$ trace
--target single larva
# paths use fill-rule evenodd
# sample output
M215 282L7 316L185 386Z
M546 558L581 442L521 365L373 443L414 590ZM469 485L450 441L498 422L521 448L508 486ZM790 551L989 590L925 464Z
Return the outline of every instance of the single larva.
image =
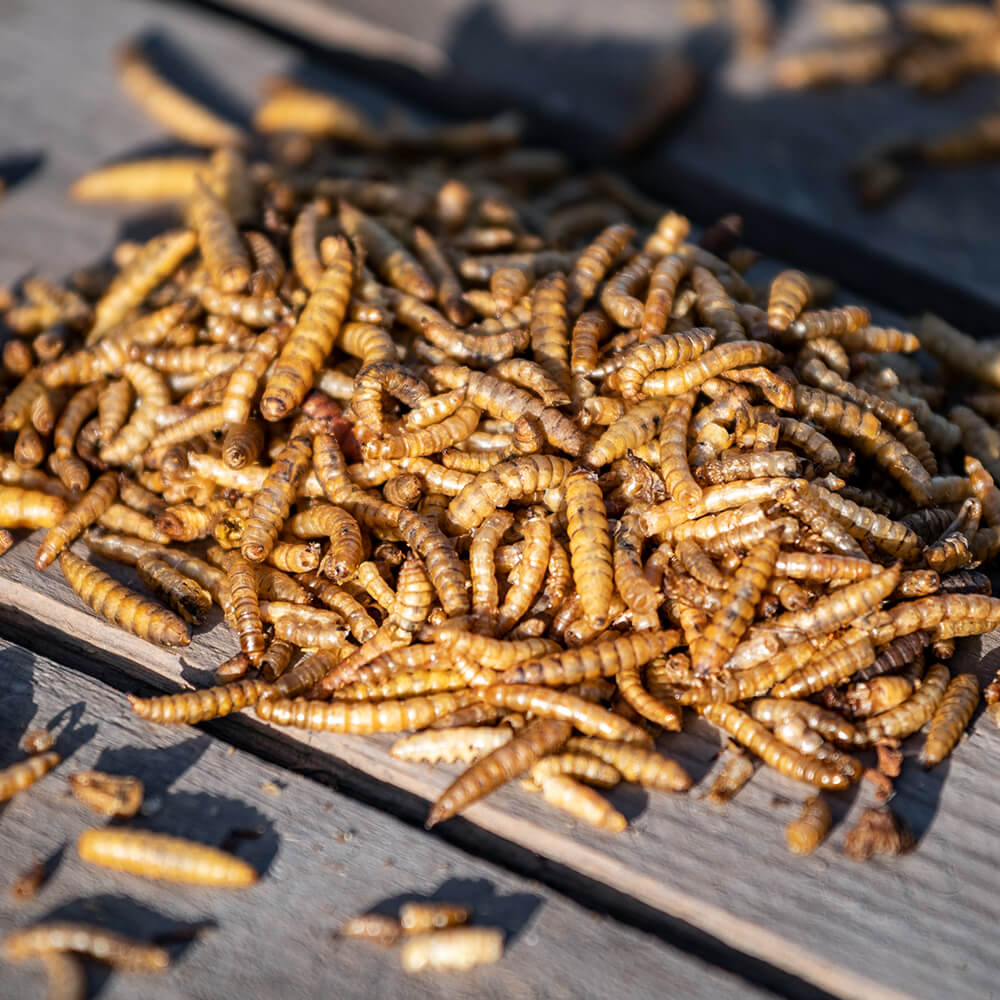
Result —
M136 777L112 775L97 771L84 771L71 775L68 780L73 796L95 812L108 816L127 818L135 815L142 805L144 794L144 784Z
M505 744L483 757L455 780L437 800L429 814L425 825L429 828L455 815L477 800L491 793L498 787L524 773L540 759L565 744L572 732L572 726L566 722L542 718L530 723Z
M607 620L607 610L614 587L610 529L600 487L595 474L587 470L575 470L565 481L567 521L567 531L574 582L583 603L584 612L596 628L603 628Z
M575 818L599 829L614 833L623 832L627 827L627 819L596 791L563 774L558 773L535 778L533 768L533 779L539 787L546 802L568 813Z
M504 944L504 932L498 928L476 927L454 927L412 936L403 943L400 955L404 971L411 973L428 970L445 971L464 971L479 965L495 963L502 957Z
M932 767L948 756L966 728L979 701L980 693L978 678L973 674L960 674L951 680L940 703L931 719L924 745L918 758L924 768Z
M91 864L148 878L183 883L231 888L247 887L257 881L258 873L252 866L231 854L203 844L163 834L117 828L85 830L77 840L77 851L81 859Z
M345 316L353 278L353 255L345 239L330 238L325 269L287 341L266 384L259 404L261 414L266 420L275 421L286 415L305 398L334 343L339 326Z
M786 842L790 851L795 854L806 855L813 853L823 841L832 824L832 816L829 806L822 797L817 795L806 800L798 817L787 825L785 832Z
M169 966L170 954L163 948L141 942L114 932L82 923L49 922L35 925L8 935L3 944L4 955L9 961L20 962L35 958L43 958L53 953L74 952L109 964L124 971L137 972L161 972Z
M463 924L472 917L472 908L462 904L432 901L424 903L413 902L403 904L399 911L399 922L405 935L421 934Z
M393 917L375 913L369 913L347 919L341 926L338 932L339 937L352 938L358 938L371 941L384 947L388 947L396 943L400 938L402 930L399 920Z
M514 736L513 730L507 726L492 727L475 726L425 731L402 738L395 743L390 752L393 757L403 760L432 763L453 763L457 762L472 763L509 742Z
M755 770L753 762L747 754L741 751L729 755L715 777L709 791L705 797L711 803L715 805L722 805L734 798L738 793L753 777Z
M213 687L174 695L159 696L147 699L129 695L129 702L135 714L152 722L171 724L192 724L226 715L254 704L270 690L267 682L257 679L244 679Z
M775 330L784 332L792 324L810 301L813 293L808 278L802 271L788 270L780 273L772 280L769 291L768 308L768 323Z
M259 663L266 648L266 642L261 621L256 579L252 565L237 550L225 551L213 546L207 554L225 573L229 591L227 615L232 621L243 652L254 667Z
M140 637L164 646L189 645L190 639L185 623L170 611L134 593L91 564L69 551L64 551L60 557L60 565L68 583L86 604L97 614Z
M55 737L46 729L30 729L25 732L21 739L21 746L25 753L33 755L47 752L52 749L55 743Z
M339 215L344 231L364 249L374 267L389 283L403 292L425 301L431 301L435 296L435 285L427 273L401 242L397 240L389 230L345 201L341 201Z
M0 771L0 802L8 800L20 792L31 786L60 763L62 757L54 751L49 751L42 753L36 754L25 760L11 765Z
M603 231L577 258L568 277L569 296L567 302L568 311L571 316L577 316L594 294L600 281L605 277L615 259L619 256L635 235L635 230L631 226L623 224L615 224Z
M752 621L760 596L772 573L780 546L780 539L774 534L765 537L754 551L747 555L729 582L721 599L720 606L704 633L691 649L693 670L704 677L717 673L729 658Z

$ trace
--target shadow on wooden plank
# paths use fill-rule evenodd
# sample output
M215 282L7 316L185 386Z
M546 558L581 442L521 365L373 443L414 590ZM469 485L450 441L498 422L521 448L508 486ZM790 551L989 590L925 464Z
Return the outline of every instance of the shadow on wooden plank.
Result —
M0 188L10 190L28 179L44 166L46 159L46 154L42 151L26 151L19 153L8 154L0 158Z

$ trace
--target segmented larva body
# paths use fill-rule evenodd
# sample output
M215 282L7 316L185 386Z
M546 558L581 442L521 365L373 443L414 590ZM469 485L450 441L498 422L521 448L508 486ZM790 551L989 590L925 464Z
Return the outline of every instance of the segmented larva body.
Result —
M571 316L578 315L597 290L598 283L602 280L610 269L614 261L625 249L636 233L632 226L622 223L612 225L599 234L592 243L581 252L570 272L568 280L569 293L568 310Z
M585 615L596 628L604 628L608 620L607 614L614 588L611 536L601 488L594 473L588 470L577 469L568 476L565 483L567 532L574 582L581 599Z
M623 832L627 827L627 819L605 799L592 789L563 774L553 774L539 779L538 783L543 797L547 803L596 828L614 833Z
M377 703L268 699L257 702L256 713L260 718L278 724L319 731L360 733L393 732L424 728L437 719L477 700L479 692L460 691L440 693L401 700L389 700Z
M513 525L513 515L506 511L497 510L486 518L474 532L469 553L469 566L472 589L472 609L474 614L489 619L495 618L499 608L499 593L495 565L495 552L503 536Z
M434 642L451 650L452 655L472 661L495 670L504 670L521 661L534 659L552 652L560 647L554 640L543 638L530 638L518 640L503 640L465 631L447 624L433 628L431 635Z
M610 334L612 327L606 315L600 310L582 312L572 327L570 353L570 372L575 375L588 375L597 367L601 342Z
M524 546L516 571L509 576L511 583L498 613L496 631L503 634L509 631L525 614L541 588L548 567L552 541L552 528L546 517L531 517L523 524Z
M67 192L73 200L85 202L100 201L185 202L193 193L196 177L208 167L208 160L192 157L146 159L115 164L90 171L75 180Z
M809 302L812 296L812 290L807 276L799 270L788 270L780 273L772 280L769 291L768 308L768 323L771 328L778 331L785 331L799 315Z
M371 941L385 947L389 947L398 941L402 933L400 922L395 918L375 913L368 913L348 919L341 926L338 933L340 937L353 938L359 938Z
M957 743L969 722L980 699L979 679L973 674L959 674L951 680L929 724L925 741L919 756L919 761L924 768L933 767L947 757Z
M734 798L739 792L752 778L755 772L755 768L753 762L747 754L740 752L730 754L716 775L709 791L705 797L712 805L722 805Z
M33 926L10 934L5 938L3 947L4 955L9 961L20 962L62 952L76 952L126 971L137 972L161 972L169 966L170 956L166 950L104 929L80 923L62 922L49 922Z
M189 645L190 637L183 621L167 609L134 593L88 562L69 551L64 551L60 557L60 565L67 581L80 598L98 615L141 638L165 646Z
M60 497L35 490L12 486L0 486L0 526L11 528L29 528L33 529L41 527L51 528L58 524L67 514L66 502Z
M826 310L820 310L802 313L787 329L794 337L802 339L811 339L819 337L828 337L837 338L866 326L870 323L871 315L867 309L859 306L844 306Z
M330 251L326 256L326 267L288 339L265 386L260 403L260 414L268 421L278 421L302 402L331 350L346 312L353 281L353 255L346 239L330 238Z
M420 732L403 738L396 742L390 751L392 756L398 759L416 762L439 763L473 763L485 755L508 743L513 738L514 732L509 726L488 727L484 726L469 726Z
M51 751L34 755L26 760L15 763L0 771L0 802L6 801L35 783L60 763L61 759L60 754Z
M260 491L254 496L253 505L243 531L241 548L244 558L256 562L262 562L273 547L282 528L288 517L298 485L309 469L311 457L312 443L309 434L294 434L275 460Z
M734 368L756 365L778 365L783 357L780 351L768 344L757 341L731 340L715 347L688 363L663 371L656 371L647 376L642 382L642 392L650 396L676 396L698 387L705 382Z
M108 816L127 818L135 815L142 805L144 794L144 787L140 779L131 776L112 775L97 771L84 771L72 775L68 778L71 791L74 797L95 812Z
M790 699L768 698L760 698L753 701L749 708L752 718L773 728L781 723L791 719L801 719L809 729L814 730L827 740L850 744L856 740L856 728L836 712L829 711L809 702Z
M160 558L154 551L140 556L135 565L140 577L152 591L163 599L188 622L195 624L201 624L210 610L212 602L211 594L202 586Z
M707 326L717 330L719 344L744 341L747 335L731 298L718 278L709 269L696 265L691 271L691 283L696 295L696 308L699 319Z
M576 696L535 685L509 685L499 684L475 690L475 695L488 704L514 711L531 712L544 718L551 718L570 722L584 734L614 741L638 742L643 745L649 745L651 741L648 734L619 715Z
M270 684L258 679L244 679L230 683L178 694L145 698L129 695L129 702L135 714L152 722L167 724L193 724L210 719L224 716L254 704L263 696L270 692Z
M34 755L47 752L52 749L55 743L55 739L51 732L46 729L30 729L25 732L21 740L21 746L25 753Z
M861 721L857 725L858 743L871 744L881 739L903 739L918 730L933 717L944 696L950 677L947 667L941 664L935 664L926 672L921 685L907 701L886 712Z
M624 666L630 664L637 668L642 666L673 648L680 638L677 630L651 630L629 633L576 649L562 650L519 665L509 666L501 676L500 682L506 684L567 685L598 678L614 676ZM474 657L479 662L488 662Z
M500 786L524 773L545 755L558 749L569 739L573 728L569 723L547 718L540 718L530 723L510 740L475 763L454 781L436 801L427 818L426 827L430 828L464 810L467 806L491 793Z
M258 665L265 651L267 643L263 633L256 579L253 567L237 550L225 551L213 546L208 553L210 558L219 565L226 574L230 595L227 617L232 620L243 652L254 667Z
M197 233L203 262L214 285L222 291L228 293L238 293L244 291L250 279L250 261L235 224L224 203L200 176L195 182L193 195L188 205L188 221Z
M780 540L775 533L765 537L757 547L745 557L724 592L719 610L714 615L703 636L698 639L691 651L693 670L704 677L717 673L730 657L755 615L758 601L771 576L780 546Z
M447 514L461 531L474 531L484 519L496 510L508 506L512 500L540 491L562 486L572 470L572 465L567 459L548 455L528 455L508 460L479 475L450 502Z
M85 830L77 840L77 851L82 860L103 867L149 878L183 883L233 888L249 886L257 881L258 874L252 866L237 857L213 847L187 840L162 834L115 828Z
M118 81L124 91L138 103L146 113L177 138L193 145L214 148L246 145L246 137L242 130L220 118L206 107L178 90L154 69L139 44L131 43L119 47L116 54L116 66Z
M601 291L600 302L606 313L619 325L626 328L637 328L644 318L644 302L636 296L645 286L660 255L645 249L638 253L620 270L608 279Z
M699 710L704 717L727 732L736 740L762 759L770 766L787 777L828 789L839 789L848 787L852 780L830 763L805 756L791 749L779 740L764 726L754 720L751 716L728 704L702 706Z
M839 684L875 660L874 648L868 635L862 633L832 641L822 649L820 657L801 668L773 687L771 693L776 699L803 698L828 686Z
M434 593L423 562L416 557L408 556L399 571L395 600L388 621L407 635L414 635L426 621L434 598Z
M540 786L548 778L558 775L564 775L603 788L610 788L620 783L622 776L615 767L599 758L583 752L564 751L546 757L534 765L530 772L530 779Z
M421 934L466 924L472 915L472 907L461 904L432 901L424 903L413 902L404 904L399 909L399 920L404 934L408 935Z
M609 741L591 737L572 737L566 745L567 750L581 752L598 758L613 766L626 781L637 783L645 787L672 792L686 791L691 785L691 779L683 767L671 759L634 743Z
M813 853L823 841L832 824L832 816L829 806L822 797L817 795L806 800L798 817L787 825L785 833L787 846L793 854L806 855Z
M639 668L635 663L627 662L620 666L616 676L618 692L623 700L642 717L668 730L680 731L682 727L682 710L676 702L657 697L644 688Z
M689 255L669 252L659 260L651 273L641 326L641 339L645 340L663 334L672 310L679 285L690 271L693 263Z
M532 353L535 361L542 366L559 387L568 392L570 381L569 335L567 309L567 282L565 276L558 272L548 276L537 283L532 294L532 311L530 331Z
M905 676L890 675L875 677L869 681L860 681L850 685L844 693L848 708L855 717L869 717L889 710L903 703L913 694L915 687L913 679Z
M476 927L456 927L425 934L415 935L404 942L400 954L402 967L408 974L428 970L445 971L450 970L465 971L479 965L495 963L502 957L504 944L504 932L498 928Z
M94 321L85 341L86 346L92 346L100 340L118 323L125 319L132 310L141 304L148 294L175 271L180 264L197 246L197 236L192 229L181 229L166 232L152 238L114 279L96 305L94 311Z
M842 586L821 597L810 606L800 611L786 612L775 621L774 626L781 636L795 638L821 635L857 621L876 609L895 589L901 575L901 568L898 563L877 574Z
M646 377L655 371L684 365L702 355L712 347L716 339L716 330L706 327L701 327L674 334L663 334L644 340L628 349L624 354L619 367L612 380L624 399L633 402L642 396L642 384Z

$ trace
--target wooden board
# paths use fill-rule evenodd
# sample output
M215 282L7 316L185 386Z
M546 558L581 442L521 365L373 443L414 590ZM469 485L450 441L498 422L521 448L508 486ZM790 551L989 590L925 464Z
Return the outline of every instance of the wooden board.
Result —
M602 918L542 886L466 854L405 823L184 726L153 729L121 710L121 696L100 683L19 647L0 640L5 695L0 701L0 725L6 735L2 765L21 757L14 743L26 726L50 728L65 759L58 769L3 808L0 818L0 934L44 919L82 919L142 938L204 926L191 942L173 947L174 963L165 976L112 975L101 997L254 996L307 997L334 990L340 996L492 996L610 997L625 980L649 994L665 981L685 996L701 998L762 998L772 995L632 928ZM156 883L86 865L72 847L80 831L106 822L69 797L66 776L91 767L141 777L146 787L146 807L128 824L219 845L230 839L231 849L263 872L260 882L249 890L227 891ZM432 897L474 906L476 923L503 928L509 940L503 961L467 974L409 977L400 969L398 951L333 937L344 918L372 909L393 915L401 902ZM15 903L6 889L31 863L63 850L53 875L30 903ZM0 968L0 996L39 995L37 971L4 963Z
M768 82L773 56L754 64L737 59L724 20L699 25L685 22L684 11L699 5L648 0L560 0L556 2L441 0L409 5L390 0L301 0L276 5L266 0L219 0L210 6L233 11L268 27L287 30L320 57L322 45L334 49L338 61L456 114L513 103L533 112L545 142L564 141L585 158L604 161L674 51L682 51L699 66L704 81L697 104L632 169L651 189L704 223L730 211L743 214L751 243L768 254L835 275L839 280L911 314L928 307L975 331L992 335L1000 323L1000 267L993 223L981 210L1000 196L1000 167L995 162L925 173L887 207L874 213L859 207L845 181L845 169L872 146L939 133L993 111L996 91L993 79L971 80L956 92L935 99L917 95L894 82L794 93L776 89ZM818 12L827 0L791 5L764 1L778 11L774 34L777 55L812 44L819 35ZM716 4L717 15L724 19L726 4Z
M988 937L1000 909L991 860L983 847L1000 831L1000 809L985 793L998 745L996 734L981 720L952 763L926 776L909 764L894 805L922 837L912 857L859 867L840 855L844 824L815 859L794 861L783 848L782 827L806 791L763 772L728 810L717 812L698 799L719 747L718 737L696 724L663 745L686 762L701 784L690 796L668 797L625 792L617 800L633 821L630 833L614 839L575 827L517 789L505 790L441 832L472 850L501 853L506 843L521 866L533 861L549 881L578 879L591 892L603 890L619 905L672 918L677 933L690 932L707 947L726 946L840 996L983 996L993 976ZM225 79L249 102L258 76L286 65L288 50L220 22L164 6L103 0L61 8L55 36L45 16L46 5L23 5L0 16L0 82L10 96L0 121L0 143L9 150L29 136L50 152L44 167L0 203L4 225L20 235L0 248L0 282L34 267L56 275L107 250L122 217L97 209L63 208L62 191L78 171L153 141L156 131L114 92L110 69L110 51L118 39L159 25L205 64L225 66ZM0 620L8 633L129 685L128 677L165 689L208 681L208 670L235 647L220 628L204 634L179 655L169 654L110 628L80 606L54 569L41 578L31 567L31 546L22 542L1 564ZM400 765L386 755L387 741L277 731L248 716L229 721L223 731L244 747L335 781L412 819L423 819L426 801L437 795L455 772ZM72 82L54 69L70 50L80 74ZM864 788L849 803L847 822L869 801ZM815 996L794 978L781 991ZM378 99L356 85L353 96ZM979 669L993 670L987 655ZM979 646L966 645L974 661Z
M920 838L914 854L860 866L842 855L843 836L861 809L873 804L865 784L843 800L844 815L828 842L812 858L794 859L784 846L783 828L809 790L764 769L726 809L715 809L702 800L719 747L718 737L700 722L689 723L686 733L663 736L659 746L689 767L698 784L687 796L670 796L625 789L610 796L632 821L623 836L604 835L566 820L518 788L509 787L466 811L460 835L464 844L477 843L465 821L688 924L736 949L841 996L870 998L983 996L994 974L989 929L1000 916L1000 895L989 845L1000 832L1000 804L992 793L992 776L1000 762L1000 736L983 716L949 762L926 775L908 758L893 806ZM166 690L210 682L210 669L234 649L233 639L220 624L209 629L179 653L167 651L111 628L78 602L56 569L39 575L31 565L36 538L21 542L4 557L0 594L0 627L8 634L80 665L96 662ZM230 720L227 736L247 749L273 753L276 743L287 743L298 766L342 780L344 764L383 784L428 801L437 796L457 773L455 768L406 765L387 756L391 738L350 737L270 727L248 714ZM996 665L996 637L968 642L955 666L991 674ZM912 759L919 743L911 740L904 752Z

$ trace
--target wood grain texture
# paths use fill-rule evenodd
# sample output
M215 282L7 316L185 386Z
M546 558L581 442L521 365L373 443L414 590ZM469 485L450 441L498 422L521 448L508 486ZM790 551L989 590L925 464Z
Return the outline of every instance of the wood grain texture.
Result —
M489 996L608 997L626 980L647 994L666 981L687 997L763 1000L768 994L636 930L604 920L559 895L442 843L439 839L187 727L152 729L123 710L120 696L94 680L0 640L4 679L0 724L6 735L3 764L17 756L16 740L28 725L51 728L67 758L55 772L5 806L0 818L0 934L42 919L82 919L142 938L207 925L190 943L172 946L172 968L163 976L112 974L100 997L318 996L328 992L341 996ZM70 797L66 775L90 767L139 776L146 785L146 807L129 824L218 845L239 831L230 849L262 871L262 879L250 890L228 891L162 884L86 866L71 847L81 830L105 822ZM428 897L471 904L478 924L503 927L509 939L502 961L466 974L407 976L400 968L398 951L333 937L345 918L374 908L394 915L400 902ZM30 903L13 903L6 888L30 865L60 849L69 844L49 881ZM35 969L0 965L0 996L41 995L41 977Z
M808 859L794 858L785 849L783 828L812 790L762 769L737 799L720 811L701 800L712 779L721 740L702 723L689 720L685 733L664 735L659 747L689 767L698 784L687 796L668 796L626 788L611 793L612 800L630 818L630 830L623 836L602 835L571 822L513 786L468 809L465 818L493 834L594 879L839 996L867 998L987 996L994 972L989 930L1000 916L1000 897L990 845L1000 833L1000 803L992 793L992 777L1000 763L1000 736L983 715L948 763L926 774L915 763L919 737L904 746L907 762L892 805L920 837L914 854L859 866L842 855L843 836L861 810L873 804L867 785L833 801L838 823L829 841ZM21 631L28 624L51 650L108 659L109 665L166 690L211 683L211 669L236 648L231 636L218 624L205 628L179 656L109 627L79 603L58 574L38 574L31 565L37 537L20 542L4 557L0 585L0 628ZM456 768L404 764L387 756L392 738L365 738L275 729L245 714L231 719L231 736L249 749L281 740L298 749L303 767L333 773L339 760L379 781L431 801L458 774ZM954 669L978 671L984 678L996 668L998 640L995 636L965 642ZM106 566L128 580L128 570Z

